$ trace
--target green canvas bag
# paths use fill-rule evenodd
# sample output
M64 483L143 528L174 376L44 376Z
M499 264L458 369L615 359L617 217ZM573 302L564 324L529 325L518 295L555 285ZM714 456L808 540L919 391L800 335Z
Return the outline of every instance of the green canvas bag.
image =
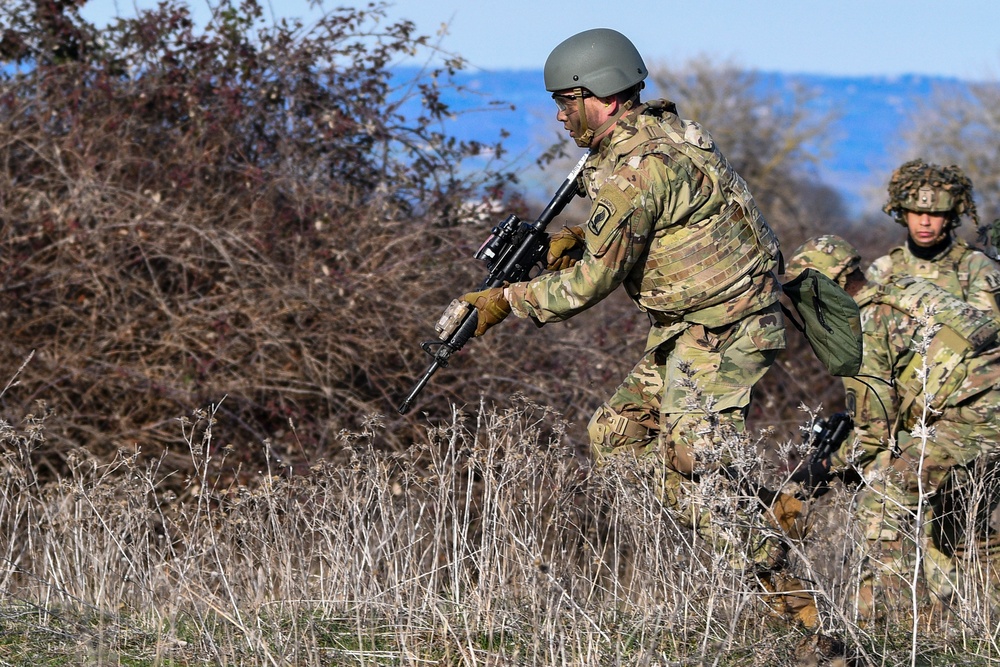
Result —
M859 372L862 360L863 343L859 308L853 298L838 284L815 269L807 268L799 276L781 286L801 320L801 324L785 309L793 323L805 336L817 357L833 376L854 376Z

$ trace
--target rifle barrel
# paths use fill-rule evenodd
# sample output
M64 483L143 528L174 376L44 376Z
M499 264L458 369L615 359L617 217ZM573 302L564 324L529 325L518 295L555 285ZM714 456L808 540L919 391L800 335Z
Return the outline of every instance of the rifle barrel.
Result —
M436 371L442 365L436 357L424 373L421 378L417 381L412 389L397 409L397 412L401 415L406 414L411 407L413 402Z

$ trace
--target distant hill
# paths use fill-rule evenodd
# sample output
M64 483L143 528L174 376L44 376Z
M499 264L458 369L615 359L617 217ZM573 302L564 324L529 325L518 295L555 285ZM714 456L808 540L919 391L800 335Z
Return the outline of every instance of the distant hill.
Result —
M780 88L804 85L819 92L815 103L819 111L835 110L840 118L831 129L832 156L820 167L819 177L843 195L851 213L858 215L866 209L866 193L883 188L897 160L899 132L905 122L908 107L918 100L929 95L937 84L959 84L958 80L921 76L846 78L798 74L760 73L762 83ZM544 89L541 70L460 72L455 80L467 90L461 94L450 92L444 98L457 113L445 129L456 138L493 143L499 141L504 130L510 135L502 140L509 160L523 171L523 182L529 193L543 197L552 183L557 183L563 174L542 174L533 162L538 154L558 139L562 128L555 120L555 109Z

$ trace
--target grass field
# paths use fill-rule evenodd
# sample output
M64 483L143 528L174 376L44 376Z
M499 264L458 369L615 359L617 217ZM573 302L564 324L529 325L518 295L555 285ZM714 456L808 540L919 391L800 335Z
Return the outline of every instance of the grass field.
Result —
M178 423L178 447L185 449L198 473L180 481L155 463L138 464L137 452L123 452L108 466L76 451L68 477L43 484L36 482L31 454L44 437L44 412L1 429L0 505L3 601L0 605L0 665L754 665L819 664L808 651L796 650L811 634L769 612L768 598L733 553L718 555L659 503L647 470L628 464L590 471L574 452L557 415L515 397L510 406L455 413L450 423L429 429L425 443L394 455L380 452L381 420L373 415L362 432L341 434L342 446L351 452L348 465L317 464L303 475L279 467L262 471L257 484L223 483L217 473L231 452L215 449L211 409ZM915 625L906 599L882 621L861 624L852 608L851 593L864 551L854 536L847 492L838 489L811 509L809 535L792 545L789 567L812 584L823 616L823 632L843 639L863 665L996 664L998 618L988 595L991 571L971 573L951 606L921 604ZM745 528L727 524L718 482L705 481L701 490L716 495L712 510L721 530Z

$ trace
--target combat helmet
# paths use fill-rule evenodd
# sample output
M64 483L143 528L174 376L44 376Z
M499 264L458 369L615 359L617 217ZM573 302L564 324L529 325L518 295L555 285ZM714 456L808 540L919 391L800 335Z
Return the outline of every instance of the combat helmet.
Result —
M861 257L858 251L847 241L837 235L822 235L810 239L797 248L785 266L785 276L788 281L792 280L808 268L813 268L843 286L848 275L860 266Z
M929 164L919 158L905 163L893 172L888 187L888 200L882 209L901 225L906 226L905 212L950 213L949 229L959 226L961 215L969 215L978 227L979 221L973 197L973 185L958 166L943 167L935 164Z
M598 97L607 97L630 88L645 80L648 71L637 49L629 39L615 30L604 28L596 28L573 35L556 46L546 60L543 71L545 87L550 92L580 88L586 89Z

